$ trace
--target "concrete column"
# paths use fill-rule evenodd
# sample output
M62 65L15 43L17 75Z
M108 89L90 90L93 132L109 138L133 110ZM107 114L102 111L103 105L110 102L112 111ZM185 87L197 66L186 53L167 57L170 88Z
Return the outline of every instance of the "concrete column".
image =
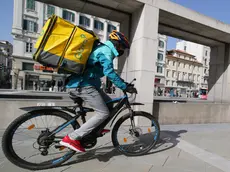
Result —
M222 102L222 103L226 102L230 102L230 65L229 67L230 61L230 47L229 43L224 45L220 45L216 47L212 47L211 49L210 68L210 72L208 84L209 93L208 94L208 100L210 100L216 102Z
M122 75L124 79L128 82L134 78L138 79L136 80L135 85L138 91L138 95L137 96L136 101L141 102L145 104L145 106L139 106L137 110L144 110L152 113L154 93L154 82L156 67L155 63L156 61L156 57L158 50L158 27L159 9L155 7L145 4L144 7L132 14L132 18L131 33L130 37L132 42L130 51L129 56L126 60L123 66L122 66L120 61L118 66L122 68ZM128 30L123 28L129 28L129 24L128 21L121 23L120 30L126 34Z
M104 37L102 41L105 42L107 40L108 34L107 29L108 31L108 22L109 21L105 20L104 25L104 32L103 30L104 34L103 32Z
M13 20L13 29L21 29L22 27L22 19L21 19L24 7L23 9L23 0L14 0L14 11L13 15L14 13Z
M39 19L37 23L38 25L38 33L40 33L44 25L43 26L44 22L44 21L46 17L46 7L47 9L46 4L42 3L38 3L36 4L37 6L37 10L39 11L38 15Z
M90 30L93 30L94 28L94 21L95 17L93 16L91 16L90 19Z
M119 24L116 26L118 32L119 30L120 32L120 24Z
M80 13L78 12L74 13L76 14L75 17L75 25L77 25L78 27L80 18Z

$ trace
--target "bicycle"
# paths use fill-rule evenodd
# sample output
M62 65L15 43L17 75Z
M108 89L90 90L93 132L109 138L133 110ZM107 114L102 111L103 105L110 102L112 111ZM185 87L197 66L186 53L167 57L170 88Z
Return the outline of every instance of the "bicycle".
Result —
M84 107L82 98L78 98L74 99L75 106L57 106L25 107L19 108L28 112L20 116L13 121L6 129L2 138L2 149L7 159L12 163L22 168L32 170L40 170L52 168L59 166L71 158L76 152L60 145L59 143L64 136L70 132L68 128L72 131L80 127L79 118L81 117L82 124L86 122L86 113L95 111L92 108ZM112 129L111 139L114 147L118 149L119 152L127 156L138 156L143 155L150 151L155 146L159 139L160 133L160 127L158 121L149 113L141 111L134 111L130 106L141 105L145 105L141 103L130 103L126 91L122 97L113 99L106 104L114 103L113 104L117 103L113 108L109 117L89 134L82 138L81 142L85 149L92 149L97 143L97 138L104 136L103 130L105 126L111 122L110 127L111 127L120 113L126 110L130 111L127 114L123 115L117 120ZM121 127L127 130L122 136L120 140L118 136ZM42 162L37 163L35 157L42 155L39 161L44 160ZM30 136L33 141L25 140L24 136ZM25 150L20 152L21 146L26 146L26 152ZM61 119L65 122L58 123L57 118ZM25 157L25 154L31 153L34 153L28 157ZM13 145L15 143L20 149L16 149ZM56 124L48 128L48 124ZM135 141L131 144L128 144L128 141ZM145 130L148 133L142 135ZM29 148L33 148L33 150L29 152ZM64 134L58 135L65 130ZM19 152L24 154L20 157ZM53 150L58 152L54 153L51 153ZM128 137L123 135L128 133ZM139 128L143 125L144 129ZM50 120L46 119L51 116ZM37 119L41 119L40 123ZM150 140L150 144L146 142ZM53 159L49 159L50 155ZM32 159L36 162L31 162ZM134 79L130 84L136 80ZM34 137L36 133L38 136ZM131 125L128 125L129 121ZM57 154L63 154L57 156ZM21 132L26 132L25 134Z

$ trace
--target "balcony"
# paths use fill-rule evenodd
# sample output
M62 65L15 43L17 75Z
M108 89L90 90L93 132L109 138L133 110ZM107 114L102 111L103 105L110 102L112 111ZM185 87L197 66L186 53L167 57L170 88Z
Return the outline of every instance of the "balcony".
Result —
M186 83L193 83L194 81L194 79L184 78L180 79L177 79L177 82Z
M203 82L202 84L201 82L201 86L208 86L208 83L207 82Z
M38 13L35 8L35 10L34 10L26 8L25 9L24 13L27 17L28 16L38 19L39 18Z

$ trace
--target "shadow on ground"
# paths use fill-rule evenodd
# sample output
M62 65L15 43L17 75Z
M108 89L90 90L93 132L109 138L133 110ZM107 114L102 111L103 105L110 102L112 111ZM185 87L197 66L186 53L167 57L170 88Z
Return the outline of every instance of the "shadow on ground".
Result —
M68 162L62 165L62 166L66 166L76 164L87 161L95 159L102 162L108 162L111 158L122 155L119 151L112 146L105 146L107 145L92 149L94 150L90 150L83 154L77 154ZM160 139L156 145L153 150L146 154L147 155L156 154L170 149L176 146L176 145L180 142L176 139L181 137L180 135L187 132L187 130L172 131L165 130L161 131ZM111 142L110 142L106 145L111 144ZM145 155L141 155L144 156L146 156Z

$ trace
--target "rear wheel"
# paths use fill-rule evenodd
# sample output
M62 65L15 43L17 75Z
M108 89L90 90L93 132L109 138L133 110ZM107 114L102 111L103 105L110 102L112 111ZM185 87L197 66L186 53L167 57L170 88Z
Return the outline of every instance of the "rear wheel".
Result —
M126 155L129 156L137 156L146 154L148 152L155 146L159 139L160 133L160 129L158 121L151 115L145 112L139 111L135 112L134 111L133 120L130 118L131 114L127 114L123 116L118 120L114 126L112 133L112 140L114 147L118 148L118 149L121 153Z
M60 146L59 141L67 134L71 132L80 127L77 121L73 122L61 131L51 137L47 139L42 139L49 135L50 135L51 131L66 122L71 120L72 116L62 111L54 110L36 110L23 115L14 120L8 127L5 132L2 138L2 145L3 151L8 160L14 164L22 168L33 170L40 170L54 167L58 166L63 163L69 159L73 156L75 152L66 148Z

